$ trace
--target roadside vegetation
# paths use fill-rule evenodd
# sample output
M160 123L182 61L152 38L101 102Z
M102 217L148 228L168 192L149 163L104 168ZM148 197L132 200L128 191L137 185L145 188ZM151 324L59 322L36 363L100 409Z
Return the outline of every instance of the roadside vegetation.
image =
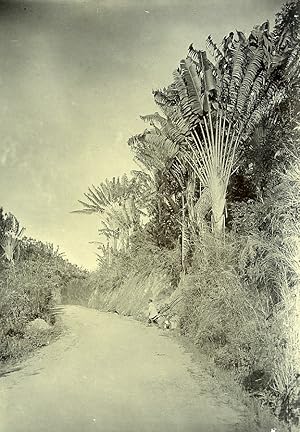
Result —
M23 229L15 216L0 209L0 363L16 359L49 342L58 332L59 305L66 303L81 304L146 320L148 299L152 298L162 312L162 326L167 318L175 329L208 358L213 367L235 380L261 408L258 415L261 424L245 426L244 430L269 430L272 425L261 413L271 411L290 431L299 427L300 409L300 154L299 79L300 67L299 0L287 2L276 16L274 29L266 22L255 26L247 36L240 31L231 32L218 44L209 36L199 49L192 45L174 73L171 85L153 92L157 113L140 116L147 128L127 141L139 169L118 178L107 179L98 185L89 187L76 213L99 214L97 246L98 269L92 274L68 262L53 245L25 237Z
M87 278L87 273L65 260L58 250L51 245L23 236L25 230L20 228L19 223L15 216L10 213L6 214L0 208L0 247L1 251L0 270L0 363L17 359L29 353L36 348L48 344L59 332L59 326L56 325L59 306L62 302L84 302L85 292L82 288L83 281ZM81 284L80 290L76 290L79 280Z
M140 169L120 178L109 179L97 186L90 187L81 203L80 213L99 215L98 270L89 277L90 306L145 318L148 297L160 305L181 298L175 309L167 313L177 317L180 331L198 346L220 369L230 371L246 390L292 429L299 425L300 393L300 234L299 57L299 0L288 2L277 15L273 30L267 22L255 26L248 36L239 31L231 32L219 45L209 36L204 47L197 49L192 45L174 73L172 83L167 87L153 92L158 112L140 117L148 126L143 132L129 139L129 146Z

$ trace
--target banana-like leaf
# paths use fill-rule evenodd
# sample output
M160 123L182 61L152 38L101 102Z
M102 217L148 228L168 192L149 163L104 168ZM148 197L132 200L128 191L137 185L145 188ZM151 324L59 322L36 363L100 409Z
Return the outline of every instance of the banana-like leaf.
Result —
M2 250L2 254L9 262L14 263L15 258L18 254L20 241L23 234L26 228L20 228L19 222L13 214L10 213L5 216L3 225L0 234L0 246Z
M240 31L232 32L223 39L222 48L217 47L210 36L207 42L216 59L215 65L208 61L205 51L197 51L190 45L187 58L181 61L179 67L173 74L174 80L170 86L154 92L154 100L163 112L163 117L159 113L143 117L154 129L159 138L151 139L145 135L131 144L136 155L148 170L163 167L158 163L163 161L165 165L186 195L192 218L196 211L193 194L189 189L191 185L191 172L197 177L205 196L209 196L212 212L214 229L220 230L224 225L224 214L228 182L238 157L240 143L248 139L254 131L286 97L288 88L299 74L299 24L299 20L296 16L296 2L290 2L294 4L286 7L275 24L275 31L271 34L268 21L254 28L248 38ZM168 149L169 140L177 145L176 152L170 153L169 162L166 152L158 161L152 149L157 147L162 135L164 139L164 150ZM201 214L200 199L198 205Z
M221 50L217 47L210 34L207 38L207 47L211 52L218 62L226 60Z

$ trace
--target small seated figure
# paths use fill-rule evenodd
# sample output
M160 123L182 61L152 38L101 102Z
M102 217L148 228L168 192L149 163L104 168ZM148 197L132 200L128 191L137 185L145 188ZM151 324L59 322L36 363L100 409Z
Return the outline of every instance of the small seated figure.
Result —
M152 299L149 299L149 314L148 323L149 325L154 324L158 324L157 319L158 321L159 315L158 310L154 304Z

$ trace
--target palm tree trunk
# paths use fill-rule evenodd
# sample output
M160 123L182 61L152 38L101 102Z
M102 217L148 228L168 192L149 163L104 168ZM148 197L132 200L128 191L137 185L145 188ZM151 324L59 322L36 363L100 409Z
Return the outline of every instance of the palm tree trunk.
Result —
M194 129L193 136L195 147L190 146L192 157L187 161L203 185L208 188L210 193L212 210L212 230L217 233L223 232L225 225L225 216L226 194L229 181L232 171L238 145L240 141L240 132L232 129L232 125L226 121L226 115L219 111L214 119L214 125L209 111L208 115L208 119L203 118L203 123L200 123L198 132Z
M210 188L212 211L212 231L218 233L223 232L225 224L225 216L224 216L226 201L226 194L227 186L217 173L217 169L215 175L212 176L210 184Z

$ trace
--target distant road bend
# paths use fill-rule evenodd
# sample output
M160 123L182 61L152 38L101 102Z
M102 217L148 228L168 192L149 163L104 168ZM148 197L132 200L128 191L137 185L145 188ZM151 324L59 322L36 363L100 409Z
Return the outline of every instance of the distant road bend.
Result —
M214 432L232 432L238 420L238 413L220 398L208 393L204 373L197 373L195 365L188 354L171 338L165 337L163 332L135 321L111 314L76 306L66 306L64 310L63 320L68 330L59 340L42 349L32 357L20 365L20 369L0 378L0 432Z

